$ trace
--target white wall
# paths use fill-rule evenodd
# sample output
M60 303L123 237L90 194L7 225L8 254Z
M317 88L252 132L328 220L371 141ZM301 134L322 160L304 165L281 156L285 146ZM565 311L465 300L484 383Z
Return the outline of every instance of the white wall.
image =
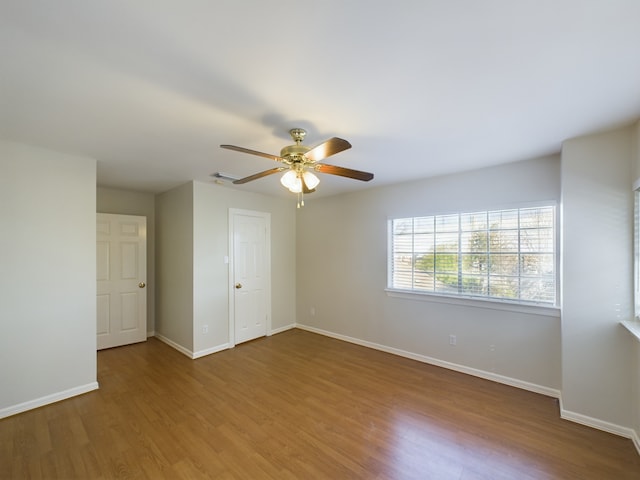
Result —
M102 213L144 216L147 220L147 274L145 282L147 283L147 335L152 336L155 330L155 212L155 195L148 193L134 192L102 187L97 187L97 212Z
M562 153L563 257L562 344L562 413L563 417L622 434L632 425L632 386L633 338L618 323L633 317L633 203L632 186L634 129L626 128L620 130L568 140L564 143Z
M631 427L633 431L632 437L634 441L637 450L640 454L640 342L636 341L635 342L632 348L633 354L631 358L631 373L632 371L631 388L632 394L631 398L632 406L632 416Z
M633 349L634 353L631 360L632 376L631 386L632 394L631 400L632 406L632 427L634 431L634 439L636 447L640 453L640 342L636 341ZM634 180L633 184L635 188L640 188L640 120L633 128L633 160Z
M10 142L0 141L0 293L0 417L9 415L97 388L96 377L96 267L95 256L96 234L96 162L92 159L68 155Z
M297 242L298 324L341 337L396 350L400 353L494 377L534 390L555 394L560 387L560 321L558 316L545 316L426 301L419 301L389 297L385 292L387 277L387 222L389 218L509 207L540 201L560 202L559 158L554 156L453 175L445 176L328 198L310 199L297 216ZM449 346L449 334L457 335L457 347Z
M296 242L295 237L295 217L296 211L294 198L283 198L271 197L217 185L195 182L194 187L194 342L196 352L206 352L227 345L229 338L229 265L224 263L224 257L229 255L229 208L235 208L269 213L271 218L271 285L272 299L271 329L275 331L295 325L295 300L296 296L295 263ZM203 334L201 328L205 324L209 326L209 334Z
M193 183L188 183L156 196L156 234L155 238L156 256L155 262L156 270L156 314L155 329L156 335L173 343L189 352L193 351L193 272L194 268L193 187Z
M224 257L229 255L228 211L230 207L271 213L271 218L272 332L295 326L295 297L296 293L295 268L295 201L256 194L212 184L192 182L158 196L156 204L156 242L157 302L156 332L162 337L171 341L186 354L195 357L227 348L229 340L229 265L224 262ZM208 333L203 333L203 325L208 325Z
M631 127L632 131L632 157L634 186L640 187L640 120L635 125Z

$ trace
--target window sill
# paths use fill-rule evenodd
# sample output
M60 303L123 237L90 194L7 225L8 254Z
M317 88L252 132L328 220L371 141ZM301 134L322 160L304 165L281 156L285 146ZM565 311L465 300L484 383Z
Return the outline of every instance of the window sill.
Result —
M640 321L636 320L631 320L633 321L624 321L620 322L622 326L623 326L633 335L634 335L637 340L640 341Z
M387 288L385 291L389 297L400 298L435 303L440 303L504 311L508 311L536 315L550 317L560 318L560 308L556 306L539 305L531 304L522 304L505 301L478 298L450 296L425 292L418 292Z

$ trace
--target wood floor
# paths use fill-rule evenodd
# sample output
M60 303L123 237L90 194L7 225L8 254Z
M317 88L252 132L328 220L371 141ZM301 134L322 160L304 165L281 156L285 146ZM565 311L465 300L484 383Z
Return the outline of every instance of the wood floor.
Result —
M558 400L298 330L292 330L193 361L153 338L141 344L98 352L99 390L59 403L0 420L0 479L111 479L422 479L450 480L640 479L640 458L630 440L559 419Z

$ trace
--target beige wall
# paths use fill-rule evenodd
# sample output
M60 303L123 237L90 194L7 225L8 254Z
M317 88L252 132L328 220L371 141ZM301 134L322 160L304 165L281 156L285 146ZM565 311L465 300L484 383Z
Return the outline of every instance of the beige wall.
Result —
M194 299L197 307L194 318L194 340L197 351L207 351L229 341L229 265L224 262L224 257L229 254L229 209L233 208L270 213L271 223L271 326L273 331L295 326L295 305L296 293L295 270L295 254L296 250L295 231L296 212L295 202L288 198L271 197L216 185L194 182L195 248L194 263L196 267ZM203 324L209 325L209 334L202 334Z
M153 336L155 329L155 213L155 195L148 193L142 193L102 187L98 187L96 198L98 213L118 214L144 216L147 220L147 274L146 278L147 288L147 336Z
M95 195L96 163L93 159L68 155L16 143L0 141L0 262L2 273L0 277L0 323L2 327L0 338L0 418L97 388L96 367L96 203Z
M637 340L633 348L634 354L631 361L632 375L631 387L632 391L632 427L634 431L634 440L639 453L640 451L640 340ZM636 189L640 188L640 121L632 127L634 130L633 147L634 179L634 186Z
M156 318L155 327L156 335L171 342L189 352L193 352L193 280L194 258L193 254L194 236L193 207L193 183L188 183L157 196L156 201Z
M387 223L389 218L508 207L542 201L560 202L559 158L555 156L429 179L328 198L314 199L297 216L297 271L298 297L297 322L303 326L435 363L468 371L545 393L556 394L560 387L560 320L558 311L550 312L551 316L476 307L463 304L391 297L385 292L387 281ZM449 334L457 335L457 347L449 346Z
M632 386L633 338L618 322L633 318L633 200L632 187L634 128L624 129L572 139L565 142L562 149L563 261L562 342L562 417L623 434L632 426Z
M635 182L633 184L635 188L640 188L640 120L631 127L633 135L632 144L632 148L633 166L632 170L633 174L632 180Z
M632 394L631 398L632 406L632 420L631 427L633 431L633 439L637 450L640 454L640 340L634 339L633 354L631 358L631 370L632 374L631 387Z
M160 335L179 346L186 355L199 356L227 348L229 341L229 266L224 260L229 254L229 208L235 208L267 212L271 215L272 332L295 326L295 301L296 297L295 264L296 247L295 232L296 211L294 202L289 199L276 198L211 184L192 182L158 196L156 201L157 227L156 259L158 291L156 330ZM208 325L208 333L203 333L203 325Z

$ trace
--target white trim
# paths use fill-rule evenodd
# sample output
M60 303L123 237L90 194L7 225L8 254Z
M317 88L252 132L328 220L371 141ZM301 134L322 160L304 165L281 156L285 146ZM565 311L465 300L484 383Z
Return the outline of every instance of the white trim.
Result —
M235 289L234 282L234 216L236 214L263 218L265 222L265 277L267 280L265 287L265 308L267 313L266 326L267 335L271 330L271 255L271 213L235 208L229 208L228 215L228 256L229 260L228 267L228 335L228 344L229 348L233 348L236 344L235 339L235 314L234 293Z
M150 338L155 336L155 331L147 331L147 338Z
M450 296L439 294L435 294L428 292L419 292L415 291L386 288L387 296L391 297L435 303L442 303L495 310L508 311L550 317L560 318L561 309L556 306L537 304L528 304L503 301L487 298L476 298L460 296Z
M638 434L635 430L632 430L632 436L631 438L638 453L640 456L640 438Z
M161 341L166 344L188 357L192 359L194 354L192 351L179 344L160 334L156 332L155 337Z
M639 277L640 271L640 220L640 192L634 182L633 201L634 199L633 216L633 275L634 293L633 297L634 309L634 317L637 318L640 313L640 281Z
M196 359L225 350L229 349L230 347L228 343L227 343L220 345L192 353L192 359Z
M624 321L619 323L625 328L633 335L636 340L640 342L640 321L636 320ZM640 436L636 430L631 430L631 438L638 453L640 456Z
M520 202L513 205L499 208L482 209L469 211L457 210L447 213L428 213L410 216L387 216L387 286L386 291L417 295L430 296L434 298L442 298L442 300L434 300L426 299L426 301L455 304L456 302L445 300L453 297L462 299L461 305L466 305L465 301L487 301L497 306L493 309L530 313L538 315L560 317L561 271L561 261L560 255L561 249L560 234L562 226L558 212L559 205L557 200L550 200L546 202ZM534 208L546 208L553 207L553 230L554 260L555 306L547 303L541 303L494 298L489 296L466 296L462 294L451 294L399 289L393 287L393 221L401 219L412 219L427 217L436 217L448 215L457 215L460 221L461 215L475 212L486 213L508 210L522 210ZM545 312L546 308L559 310L556 314ZM493 308L488 306L471 304L471 306L482 308ZM518 310L520 306L530 309L528 310ZM460 223L457 231L460 233ZM520 231L520 223L517 230ZM520 254L520 246L517 253ZM511 309L509 305L515 305Z
M230 343L226 343L206 349L194 352L160 334L156 333L155 337L159 340L183 354L192 359L197 359L205 356L223 351L234 347L236 345L231 345ZM269 336L283 332L297 327L295 323L266 332L268 337Z
M640 321L636 320L632 320L634 321L621 321L620 324L626 328L636 339L636 340L640 341Z
M52 394L15 405L0 409L0 419L4 418L30 410L64 400L99 389L98 382L91 382L91 383Z
M279 327L279 328L268 331L267 336L269 336L277 334L296 328L296 324L294 322L293 324L287 325L283 327Z
M638 437L632 429L618 425L571 411L565 410L563 406L562 398L560 396L560 417L566 420L617 435L634 440L635 445L639 452L637 440Z
M379 344L354 338L305 325L297 324L297 328L359 345L411 359L421 362L445 368L467 374L488 380L526 390L555 398L559 398L561 394L559 390L504 376L457 364L410 352Z
M234 257L233 259L234 253L234 213L235 209L230 208L228 211L228 260L227 267L228 289L228 343L231 348L235 347L235 305L233 288L234 290Z
M193 360L199 358L231 348L231 346L227 343L206 349L194 352L160 334L156 333L155 337L159 340L183 354Z

